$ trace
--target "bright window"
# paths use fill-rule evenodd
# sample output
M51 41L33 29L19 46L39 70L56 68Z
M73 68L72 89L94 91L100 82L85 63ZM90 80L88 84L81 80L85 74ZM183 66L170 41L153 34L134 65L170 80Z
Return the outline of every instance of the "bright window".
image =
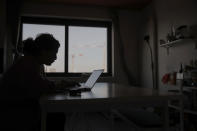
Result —
M37 35L37 34L42 33L49 33L53 35L59 42L60 43L60 47L57 56L57 60L50 66L45 66L45 71L49 73L50 72L65 72L65 55L65 28L64 26L50 25L32 24L23 24L23 34L22 36L23 40L27 39L28 37L32 37L34 40Z
M77 72L90 72L95 69L104 69L104 72L107 72L107 59L106 55L107 51L107 29L105 28L91 27L73 26L69 26L68 35L69 33L68 50L69 57L68 64L68 72L72 73Z
M22 22L22 41L30 37L35 38L37 34L42 33L49 33L53 35L60 43L60 47L57 56L57 60L50 66L45 66L47 74L50 76L62 76L69 75L76 76L82 73L88 73L95 69L104 69L104 75L110 76L111 74L112 67L111 62L111 22L95 21L79 20L57 19L37 18L23 17Z

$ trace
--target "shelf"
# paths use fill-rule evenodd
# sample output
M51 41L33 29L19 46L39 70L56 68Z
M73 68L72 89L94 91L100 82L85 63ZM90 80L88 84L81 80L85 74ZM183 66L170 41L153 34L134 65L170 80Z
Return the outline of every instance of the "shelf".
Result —
M197 90L197 87L184 86L183 88L189 89L192 90Z
M182 87L182 91L189 92L191 92L193 90L197 90L197 88L195 87ZM171 91L175 91L180 92L181 91L180 87L167 87L166 89L170 92Z
M197 111L192 110L188 109L183 109L185 114L186 113L197 115ZM180 110L180 107L173 105L168 105L169 107L177 110Z
M169 42L168 42L164 44L160 44L160 47L164 47L168 48L173 46L174 45L178 43L184 42L188 42L194 40L192 39L189 38L185 39L180 39Z
M179 44L182 43L186 43L191 42L195 43L195 49L197 49L197 39L195 38L183 38L185 39L180 39L165 43L161 44L160 42L160 47L165 47L167 50L167 55L169 55L169 48L175 46L173 45L177 45L179 42Z

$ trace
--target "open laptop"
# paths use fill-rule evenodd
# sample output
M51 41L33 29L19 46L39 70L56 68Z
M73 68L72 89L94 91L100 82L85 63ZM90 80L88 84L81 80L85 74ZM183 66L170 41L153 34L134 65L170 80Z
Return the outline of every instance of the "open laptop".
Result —
M70 91L91 91L91 90L94 86L96 82L102 73L103 73L104 69L100 69L98 70L93 70L93 71L90 76L85 83L86 84L84 84L80 86L69 88Z

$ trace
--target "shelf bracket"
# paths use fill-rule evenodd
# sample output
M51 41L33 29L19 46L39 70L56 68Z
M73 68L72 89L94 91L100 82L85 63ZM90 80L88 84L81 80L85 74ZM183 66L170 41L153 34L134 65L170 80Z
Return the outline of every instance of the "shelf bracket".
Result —
M166 48L167 52L167 55L169 55L169 47Z
M195 48L196 50L197 48L197 39L194 40Z
M169 53L170 47L173 47L171 46L167 46L165 47L167 51L167 55L169 55Z

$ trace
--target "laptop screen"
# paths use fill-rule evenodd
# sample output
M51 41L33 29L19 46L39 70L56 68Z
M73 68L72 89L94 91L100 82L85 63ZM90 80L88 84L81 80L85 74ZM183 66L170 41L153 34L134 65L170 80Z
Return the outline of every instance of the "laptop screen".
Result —
M89 88L93 87L97 80L100 76L104 70L102 69L100 70L94 70L86 82L84 86L87 87L91 87Z

